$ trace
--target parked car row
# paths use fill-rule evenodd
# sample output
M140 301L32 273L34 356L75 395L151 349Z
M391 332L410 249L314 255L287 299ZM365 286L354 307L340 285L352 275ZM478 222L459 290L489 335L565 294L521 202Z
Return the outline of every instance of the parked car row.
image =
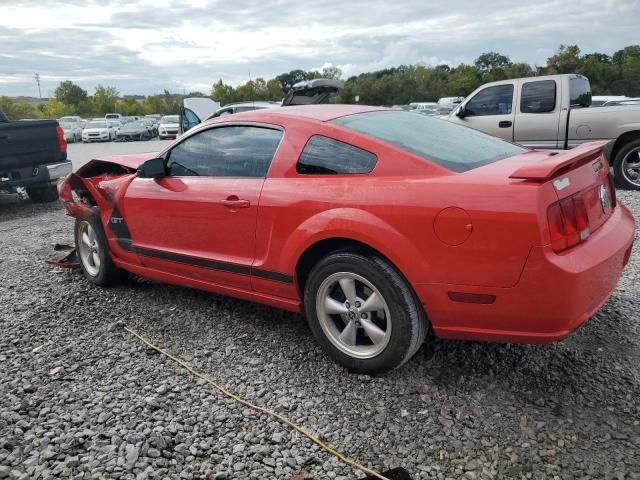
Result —
M143 117L137 116L123 116L117 113L107 113L104 118L83 119L78 116L66 116L58 119L66 141L72 143L82 141L83 143L94 142L151 140L159 135L161 139L170 138L176 138L178 131L178 115L172 115L162 116L158 114L147 115Z

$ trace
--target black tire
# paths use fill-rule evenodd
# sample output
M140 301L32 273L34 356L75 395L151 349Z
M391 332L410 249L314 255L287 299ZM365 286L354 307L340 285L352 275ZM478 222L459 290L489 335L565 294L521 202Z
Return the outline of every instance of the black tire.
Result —
M42 187L43 186L35 187L27 187L26 190L29 197L33 203L46 203L56 201L58 198L58 193L56 185L49 185Z
M76 250L83 274L92 283L96 285L105 287L120 284L126 281L128 276L127 272L115 266L110 255L107 241L101 224L99 218L92 217L86 220L76 219L74 231ZM82 254L81 236L85 223L91 226L95 234L95 240L98 246L98 255L100 259L100 265L94 274L86 264Z
M636 152L640 157L640 139L629 142L623 146L617 153L613 163L613 167L616 183L623 188L633 190L640 190L640 174L637 180L631 179L624 171L623 164L628 155Z
M339 252L330 255L316 264L311 271L304 292L305 311L311 329L317 340L331 357L346 368L357 373L370 374L382 373L401 366L413 356L424 342L428 329L428 321L423 308L411 287L399 272L385 260L376 256L370 257L355 253ZM321 293L321 285L332 276L344 272L354 274L367 280L379 291L387 305L390 315L391 328L388 340L382 351L370 358L361 358L351 355L336 347L323 328L319 318L316 300ZM340 322L339 316L332 315L337 318L336 323Z

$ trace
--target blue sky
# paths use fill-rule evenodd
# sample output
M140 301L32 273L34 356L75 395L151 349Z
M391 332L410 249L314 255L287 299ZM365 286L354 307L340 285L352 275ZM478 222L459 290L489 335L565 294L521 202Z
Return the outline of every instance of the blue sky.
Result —
M234 85L259 76L268 78L293 69L320 69L328 64L340 67L344 77L368 71L405 64L471 63L481 52L498 51L514 60L543 65L560 44L578 44L584 52L598 51L610 54L627 45L639 43L640 0L602 0L542 1L535 3L494 0L452 0L442 3L420 0L375 1L316 0L309 3L291 0L237 0L233 2L212 0L104 0L98 1L0 0L0 95L38 95L33 75L40 73L43 96L50 95L61 80L73 80L91 93L97 84L116 86L122 94L158 94L165 88L175 92L199 90L207 93L218 78Z

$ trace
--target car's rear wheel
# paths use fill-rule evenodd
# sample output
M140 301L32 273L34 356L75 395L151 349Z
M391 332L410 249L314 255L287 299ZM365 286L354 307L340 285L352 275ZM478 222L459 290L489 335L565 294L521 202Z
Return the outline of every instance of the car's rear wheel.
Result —
M75 243L82 270L86 278L91 282L97 285L104 286L109 286L121 283L126 279L128 273L114 265L108 250L108 245L102 227L97 218L91 218L86 220L77 218L75 226Z
M640 190L640 139L630 142L620 149L615 158L613 163L614 173L617 183L624 188L638 190Z
M414 355L424 341L429 323L423 309L410 286L394 267L381 258L345 252L330 255L322 260L312 269L305 287L305 309L310 326L316 338L330 356L347 368L359 373L373 374L385 372L401 365Z

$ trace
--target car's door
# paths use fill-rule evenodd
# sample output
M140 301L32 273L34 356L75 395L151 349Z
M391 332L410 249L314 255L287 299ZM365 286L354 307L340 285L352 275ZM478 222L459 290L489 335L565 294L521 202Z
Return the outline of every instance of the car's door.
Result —
M521 82L519 86L518 101L516 107L517 113L514 134L514 141L524 146L536 148L558 148L560 112L561 85L552 79Z
M254 257L257 210L261 191L265 177L283 134L281 129L269 126L240 124L214 127L190 134L166 153L167 176L157 179L136 178L127 190L124 200L124 215L130 230L135 251L145 266L209 282L249 289L251 267Z
M462 118L453 114L449 120L504 139L509 141L513 141L513 136L514 114L513 108L514 100L514 87L513 83L506 83L487 87L479 91L460 108L464 108L464 115Z

